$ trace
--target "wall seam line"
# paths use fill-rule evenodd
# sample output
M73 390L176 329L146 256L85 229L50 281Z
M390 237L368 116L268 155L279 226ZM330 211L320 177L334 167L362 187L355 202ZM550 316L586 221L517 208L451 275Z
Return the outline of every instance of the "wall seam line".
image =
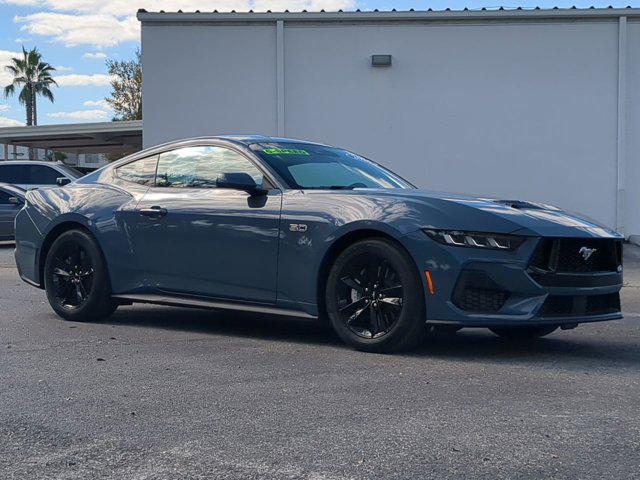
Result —
M627 16L620 16L618 24L619 28L618 45L618 84L617 107L617 145L616 168L617 177L616 204L616 229L620 232L626 235L625 220L625 203L626 187L625 183L626 169L626 77L627 55Z
M276 128L278 136L285 136L285 113L284 109L285 105L284 64L284 24L283 20L278 20L276 23L276 74L277 96L276 116L277 128Z

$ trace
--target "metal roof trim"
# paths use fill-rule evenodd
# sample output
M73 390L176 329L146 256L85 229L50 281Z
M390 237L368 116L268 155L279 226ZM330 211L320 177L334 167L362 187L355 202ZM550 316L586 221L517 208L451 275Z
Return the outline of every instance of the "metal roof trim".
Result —
M371 11L317 12L169 12L148 12L140 9L137 14L138 20L144 23L165 22L197 23L204 22L274 22L279 20L301 22L384 21L451 20L470 20L541 19L603 19L624 17L640 17L640 8L588 8L514 9L461 10L423 11Z

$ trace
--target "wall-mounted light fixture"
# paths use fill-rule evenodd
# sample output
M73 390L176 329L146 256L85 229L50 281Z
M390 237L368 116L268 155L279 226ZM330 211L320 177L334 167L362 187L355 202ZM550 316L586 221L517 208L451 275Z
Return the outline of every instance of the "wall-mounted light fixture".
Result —
M390 67L392 64L392 55L388 54L381 55L377 54L379 55L372 55L371 58L371 66L374 67Z

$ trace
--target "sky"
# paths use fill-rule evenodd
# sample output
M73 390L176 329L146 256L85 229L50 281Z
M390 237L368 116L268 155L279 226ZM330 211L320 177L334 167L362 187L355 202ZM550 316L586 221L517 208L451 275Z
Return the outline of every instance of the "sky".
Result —
M265 10L280 11L287 9L291 11L346 10L370 10L447 9L458 10L467 7L471 9L521 6L525 8L571 7L606 6L623 7L629 5L640 8L640 0L607 1L547 0L500 4L500 0L445 0L429 1L407 0L0 0L0 89L8 84L11 78L4 68L9 58L18 55L23 45L27 49L37 47L45 60L56 68L55 76L59 87L54 89L55 103L42 98L38 98L38 124L46 124L109 121L113 116L104 99L110 92L105 59L131 59L140 43L140 26L134 15L141 7L149 11L195 11ZM24 125L25 120L24 108L13 98L5 98L0 93L0 127Z

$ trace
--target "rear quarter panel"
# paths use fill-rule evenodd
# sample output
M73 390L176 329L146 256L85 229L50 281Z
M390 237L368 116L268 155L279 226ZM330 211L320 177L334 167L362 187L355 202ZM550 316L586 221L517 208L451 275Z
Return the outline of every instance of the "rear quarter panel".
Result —
M27 196L28 206L23 211L25 216L16 222L16 260L20 262L19 250L32 248L36 250L35 265L41 265L43 251L58 232L74 225L79 225L90 231L103 251L109 271L114 292L126 291L133 285L138 285L142 280L131 246L122 216L135 207L145 188L137 192L124 190L116 185L96 184L72 184L62 188L48 188L29 191ZM34 278L36 283L41 283L36 271ZM29 227L28 222L33 223L33 228Z

